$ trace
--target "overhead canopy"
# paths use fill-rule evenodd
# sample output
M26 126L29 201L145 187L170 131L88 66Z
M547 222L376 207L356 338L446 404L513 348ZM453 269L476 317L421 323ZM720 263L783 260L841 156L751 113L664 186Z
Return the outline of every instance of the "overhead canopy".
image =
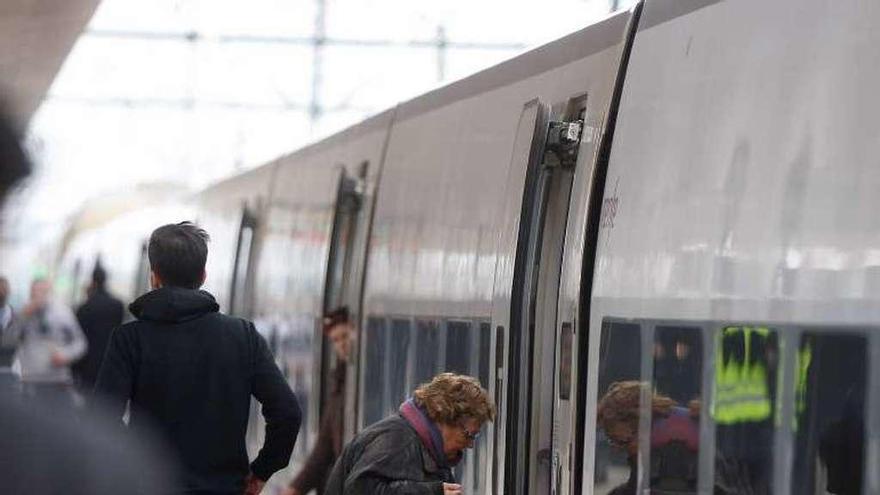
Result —
M78 37L91 18L100 0L0 0L0 92L0 96L22 124L27 124L45 96L53 80Z

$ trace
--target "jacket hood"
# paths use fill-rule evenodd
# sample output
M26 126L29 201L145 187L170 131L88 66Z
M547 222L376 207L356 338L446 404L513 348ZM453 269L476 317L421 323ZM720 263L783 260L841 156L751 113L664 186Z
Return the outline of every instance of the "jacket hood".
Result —
M129 307L130 312L136 317L141 320L171 323L177 323L192 320L206 314L219 311L219 305L211 294L205 291L175 287L163 287L147 293L135 300Z

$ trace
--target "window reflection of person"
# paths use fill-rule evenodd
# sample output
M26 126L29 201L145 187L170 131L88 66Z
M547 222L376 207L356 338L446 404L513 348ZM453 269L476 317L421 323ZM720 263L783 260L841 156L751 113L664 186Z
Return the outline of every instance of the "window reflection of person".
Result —
M653 491L663 493L693 493L696 482L697 451L699 444L698 429L699 403L693 400L685 409L668 397L653 393L651 407L652 417L651 440L651 466L648 473ZM637 381L614 382L599 402L597 414L597 424L604 431L610 445L626 454L630 471L628 480L610 491L611 495L635 495L637 488L637 464L640 404L641 391L648 385Z

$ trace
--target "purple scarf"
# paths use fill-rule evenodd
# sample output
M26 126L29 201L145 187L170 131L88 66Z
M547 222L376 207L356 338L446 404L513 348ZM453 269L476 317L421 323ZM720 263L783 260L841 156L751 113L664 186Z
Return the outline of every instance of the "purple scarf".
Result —
M400 405L399 411L401 415L414 429L425 447L440 467L445 468L450 467L450 464L444 453L444 446L442 436L439 429L436 425L418 405L410 398Z

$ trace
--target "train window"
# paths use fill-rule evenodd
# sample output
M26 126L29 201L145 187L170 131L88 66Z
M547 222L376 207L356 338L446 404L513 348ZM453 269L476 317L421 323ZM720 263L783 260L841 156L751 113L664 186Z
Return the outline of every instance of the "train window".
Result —
M482 386L488 390L489 389L490 369L491 328L491 324L488 322L483 322L479 324L479 344L480 348L479 355L479 370L478 377Z
M420 384L428 381L437 373L441 357L440 354L441 347L440 328L439 322L435 320L416 320L416 342L415 349L414 371L410 390L414 390Z
M792 493L805 494L858 494L862 492L864 450L866 383L868 366L866 353L867 343L865 336L853 334L807 331L802 335L797 352L794 380L795 395L794 412L794 462L792 474Z
M479 361L479 371L478 378L482 386L488 390L489 386L491 335L491 324L487 322L483 322L479 324L479 344L480 348ZM485 472L486 468L488 441L488 435L481 435L477 440L472 455L474 468L474 486L473 490L469 490L470 493L484 493L486 489L484 477L480 475Z
M716 335L714 381L715 392L711 411L715 424L715 473L714 486L719 487L734 487L749 493L772 493L774 446L774 429L776 424L776 399L779 364L778 331L766 326L723 326Z
M472 375L471 364L473 349L472 341L473 337L471 330L471 322L467 321L447 321L446 341L447 339L445 371L468 375Z
M636 459L639 426L641 365L642 359L641 326L635 323L604 320L602 326L600 339L597 407L594 494L623 493L636 493Z
M384 356L387 363L386 371L387 395L385 399L385 408L383 416L394 412L411 391L406 389L407 367L409 345L411 337L411 320L407 318L392 319L391 327L385 349L387 354Z
M701 328L674 326L657 326L654 333L653 352L653 389L651 409L652 413L650 436L650 460L649 479L652 493L696 493L699 453L699 431L703 374L702 337Z
M363 416L362 428L383 418L383 393L386 362L383 350L385 346L387 330L385 318L379 317L370 317L367 321L365 336L365 358L364 369L370 371L364 373Z

